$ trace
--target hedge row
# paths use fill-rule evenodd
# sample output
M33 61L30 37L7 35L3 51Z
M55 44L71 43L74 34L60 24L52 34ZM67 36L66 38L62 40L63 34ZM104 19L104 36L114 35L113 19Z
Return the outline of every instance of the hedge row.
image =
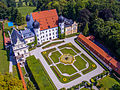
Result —
M59 80L59 81L63 83L67 83L81 76L79 73L78 75L78 73L73 75L69 77L70 76L64 76L60 74L62 73L59 72L55 66L51 66L51 68ZM66 81L63 80L65 77Z
M52 48L54 49L50 49L46 51L41 52L41 53L45 59L46 61L49 65L53 63L52 62L48 56L49 53L56 50L56 48Z
M26 67L29 74L31 80L34 84L38 90L41 90L39 89L44 90L52 90L56 89L55 85L54 84L47 73L40 61L35 58L34 56L31 56L26 58L27 62L26 60L27 64L27 66Z
M87 52L95 61L99 63L99 65L100 65L107 71L109 71L109 69L100 62L97 58L84 47L81 43L76 40L78 39L75 39L75 42Z
M48 48L52 46L54 46L58 44L60 44L64 42L64 39L63 41L53 42L41 48L43 49Z

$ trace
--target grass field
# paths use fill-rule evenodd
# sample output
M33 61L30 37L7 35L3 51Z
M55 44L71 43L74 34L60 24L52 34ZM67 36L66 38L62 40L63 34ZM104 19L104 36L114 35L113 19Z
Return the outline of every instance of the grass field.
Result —
M42 52L42 54L46 61L49 65L53 63L52 62L48 56L49 53L56 50L56 48L52 48L54 49L50 49L46 51Z
M37 8L35 7L31 7L27 6L25 7L19 7L17 8L20 13L25 17L26 17L26 15L31 13Z
M44 48L42 49L48 48L52 46L56 46L55 45L63 43L65 41L59 41L57 42L53 42L41 48Z
M53 61L55 63L59 62L59 57L62 55L58 52L60 51L56 51L52 53L50 57Z
M13 72L12 75L17 78L19 78L19 73L16 65L12 65L14 66L11 68L13 68Z
M84 74L89 73L91 71L97 68L96 64L89 59L88 57L83 54L80 55L89 63L89 67L81 72Z
M85 68L86 68L86 63L80 56L76 56L75 59L76 61L74 63L75 67L79 69L77 70L81 70Z
M54 90L55 88L53 87L55 87L49 76L46 72L39 60L38 60L33 56L31 56L27 58L27 63L30 70L34 78L36 83L38 84L36 85L40 88L38 89L45 90Z
M117 81L115 79L109 76L107 76L103 78L98 81L98 84L102 84L104 86L100 90L110 90L110 88L112 88L112 86L114 86L116 84L120 85L120 83ZM107 89L106 89L107 88ZM112 89L111 90L112 90Z
M3 73L10 71L9 70L9 61L7 55L7 51L2 49L5 48L3 46L3 42L2 31L0 31L0 72Z
M55 66L51 66L51 68L59 80L60 82L65 83L69 82L81 76L79 73L78 75L78 73L73 75L69 77L70 76L65 76L61 75L61 74L57 69ZM62 79L66 78L66 80L65 81Z
M60 49L66 47L70 47L76 51L78 53L82 52L81 51L75 47L72 43L68 43L66 44L65 44L61 46L57 47Z
M57 66L62 73L66 73L70 75L76 72L76 71L73 66L72 68L72 65L66 65L59 63L61 64L57 64Z
M60 50L63 54L70 54L74 56L75 55L77 54L71 49L67 49L65 48Z

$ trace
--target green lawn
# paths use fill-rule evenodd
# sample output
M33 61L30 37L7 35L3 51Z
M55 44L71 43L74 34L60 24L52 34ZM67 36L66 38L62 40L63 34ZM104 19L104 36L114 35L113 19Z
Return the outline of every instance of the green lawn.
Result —
M55 87L49 76L46 71L42 65L39 60L38 60L33 56L29 56L31 57L26 58L28 67L30 71L29 72L31 71L32 74L34 79L35 79L35 83L36 82L38 87L39 87L40 90L54 90L55 88Z
M76 56L75 59L76 61L74 63L75 67L79 69L77 70L81 70L85 68L86 68L86 63L80 56Z
M56 41L58 42L53 42L41 48L44 48L42 49L48 48L52 46L56 46L55 45L63 43L65 41Z
M26 73L24 67L21 67L21 68L23 75L23 77Z
M3 46L3 42L2 31L0 31L0 72L3 73L10 71L9 70L9 58L7 56L7 51L2 49L5 48Z
M106 90L107 87L107 90L111 88L113 87L111 86L114 86L116 84L120 85L120 83L113 78L109 76L107 76L103 78L99 80L98 79L98 84L102 84L104 86L99 90Z
M48 56L49 53L56 50L56 48L52 48L54 49L50 49L46 51L43 51L42 54L46 61L49 65L53 63L52 62Z
M56 51L52 53L50 57L53 61L55 63L59 62L59 57L62 55L58 52L60 51Z
M26 6L24 7L19 7L17 8L20 13L25 17L27 16L25 15L32 13L36 8L37 7L32 7Z
M77 54L71 49L67 49L65 48L60 50L63 54L70 54L74 56L75 55Z
M70 47L78 53L82 52L81 51L75 47L72 43L69 43L65 44L61 46L57 47L60 49L66 47Z
M87 88L81 88L83 89L79 89L82 90L92 90Z
M69 77L70 76L65 76L61 75L61 74L57 69L55 66L51 66L51 68L59 80L59 81L63 83L67 83L81 76L79 73L78 75L78 73L73 75ZM66 78L66 81L65 81L62 79Z
M72 68L72 65L65 65L61 63L59 64L57 64L57 66L62 73L66 73L70 75L76 72L76 71L73 66Z
M91 71L97 68L96 64L89 59L88 57L83 54L80 55L89 63L89 67L81 72L84 74L89 73ZM93 64L94 66L95 67L92 66Z
M11 68L13 68L13 72L12 75L17 78L19 78L19 73L16 65L12 65L14 66Z

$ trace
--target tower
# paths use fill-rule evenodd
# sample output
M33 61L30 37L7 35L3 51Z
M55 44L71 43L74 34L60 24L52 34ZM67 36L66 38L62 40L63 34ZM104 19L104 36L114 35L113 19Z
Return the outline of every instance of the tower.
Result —
M32 27L33 29L32 23L33 25L34 19L33 21L32 15L28 15L26 16L27 28L31 29Z
M62 35L64 32L64 17L61 15L59 18L59 25L61 32Z
M19 62L22 66L24 64L25 60L25 58L29 56L28 46L26 44L23 37L22 37L21 33L20 33L16 30L14 29L12 32L11 36L10 34L11 39L10 37L11 41L12 47L15 57L15 58L18 64Z
M40 26L39 22L38 22L35 20L32 25L37 39L37 44L40 45L41 44L41 40L39 39L41 39L40 30Z

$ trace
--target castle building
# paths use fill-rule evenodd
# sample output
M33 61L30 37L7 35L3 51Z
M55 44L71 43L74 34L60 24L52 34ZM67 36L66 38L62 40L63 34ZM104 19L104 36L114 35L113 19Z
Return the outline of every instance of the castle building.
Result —
M57 9L51 9L53 10L49 10L43 11L34 12L31 14L26 16L27 26L28 29L34 28L33 29L35 33L36 38L37 36L37 44L39 45L43 43L44 42L54 39L58 38L58 16L56 10Z
M28 46L27 46L25 41L24 40L24 39L19 31L18 31L14 29L11 34L10 37L11 41L11 45L14 53L14 57L18 63L19 62L21 65L24 64L25 60L25 58L29 56Z
M68 19L64 17L61 15L59 18L59 26L61 30L61 33L65 33L65 35L69 35L75 33L77 33L77 29L78 25L75 21L74 23L71 19Z
M31 43L35 41L35 35L33 29L29 29L25 28L25 30L21 30L20 32L26 43L27 44Z

